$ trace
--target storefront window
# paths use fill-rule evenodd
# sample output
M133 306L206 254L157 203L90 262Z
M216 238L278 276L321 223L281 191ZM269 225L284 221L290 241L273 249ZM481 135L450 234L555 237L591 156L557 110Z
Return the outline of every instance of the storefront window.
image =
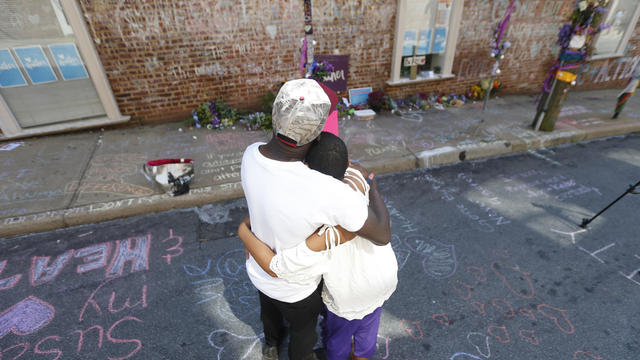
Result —
M407 80L419 80L436 79L450 74L462 7L464 2L460 0L399 0L398 17L396 25L396 43L394 47L393 69L390 83L403 82Z
M639 4L637 0L612 0L605 22L609 27L600 33L595 43L594 56L598 57L622 55L624 51L629 38L634 29L637 21Z
M87 70L84 59L78 48L77 40L58 0L2 0L0 4L0 95L11 113L21 128L26 128L75 120L86 119L105 116L105 110Z

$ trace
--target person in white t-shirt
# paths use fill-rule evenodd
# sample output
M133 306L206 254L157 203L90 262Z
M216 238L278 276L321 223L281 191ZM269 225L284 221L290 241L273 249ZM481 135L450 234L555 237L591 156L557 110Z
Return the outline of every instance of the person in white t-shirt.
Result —
M249 146L244 153L241 166L241 178L251 220L252 231L276 253L296 246L323 224L339 226L382 246L390 242L389 215L376 186L372 186L369 196L369 206L361 195L351 190L349 186L331 177L310 169L302 163L313 141L320 133L330 109L330 101L320 86L312 79L299 79L284 83L274 102L272 117L274 137L267 143L256 143ZM262 320L266 342L262 358L277 359L278 347L284 339L284 319L289 324L289 360L314 359L313 348L317 340L315 329L318 315L322 307L320 276L310 283L301 284L271 277L258 265L253 257L249 257L246 264L248 276L259 292Z
M323 275L324 281L322 296L325 305L322 328L323 332L323 341L329 359L343 360L351 353L356 360L369 358L375 354L378 331L382 305L395 290L397 283L397 261L391 245L377 246L365 239L339 227L325 226L294 248L286 249L276 254L250 231L250 221L247 217L239 226L238 234L249 252L257 262L268 274L298 284L312 283L319 273ZM366 199L370 187L360 171L347 167L348 157L346 146L341 139L331 133L322 133L320 139L314 143L307 156L307 164L311 168L332 176L348 184L355 190L361 192ZM337 246L340 242L345 245Z

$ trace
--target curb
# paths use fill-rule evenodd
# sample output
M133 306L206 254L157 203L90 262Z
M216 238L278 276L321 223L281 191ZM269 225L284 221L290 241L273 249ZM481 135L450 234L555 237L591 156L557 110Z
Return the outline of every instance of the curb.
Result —
M128 217L171 210L201 206L211 203L240 197L244 196L240 181L218 185L192 189L189 193L175 197L165 194L96 203L71 208L18 216L0 219L0 237L18 236L47 231L73 226L82 225Z

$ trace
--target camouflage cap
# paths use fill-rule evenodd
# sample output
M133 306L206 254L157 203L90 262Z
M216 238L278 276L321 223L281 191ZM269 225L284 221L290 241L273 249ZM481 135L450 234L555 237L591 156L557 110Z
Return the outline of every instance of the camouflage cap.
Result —
M286 82L281 88L273 104L272 121L274 131L277 135L281 135L287 138L278 137L284 142L290 145L295 146L305 145L315 139L320 133L328 116L331 105L329 98L321 87L315 80L309 79L297 79Z

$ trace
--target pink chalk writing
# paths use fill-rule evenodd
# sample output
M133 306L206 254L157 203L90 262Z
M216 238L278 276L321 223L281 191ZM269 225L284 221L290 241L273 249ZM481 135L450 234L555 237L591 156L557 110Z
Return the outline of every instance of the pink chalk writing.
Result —
M36 343L32 350L34 354L50 355L46 359L53 360L62 358L63 352L58 345L62 345L66 342L73 342L73 337L78 334L78 338L76 354L80 355L83 349L85 353L91 353L91 358L97 358L113 360L125 360L131 358L142 349L143 344L141 340L134 338L123 339L118 335L124 330L118 330L123 327L129 327L129 324L142 323L142 320L133 316L125 316L115 322L106 330L100 325L94 325L87 328L71 332L65 337L54 335L46 336ZM28 351L31 347L30 343L24 342L0 350L0 359L8 359L6 355L13 356L9 359L18 359ZM97 349L102 349L106 339L110 344L120 344L121 346L117 349L110 347L111 356L97 356L95 347L87 346L86 339L89 334L94 334L96 341ZM64 358L86 358L88 357L70 356ZM114 351L118 351L118 356L113 356ZM20 353L13 355L20 348ZM29 355L29 359L36 358ZM44 357L36 357L40 359Z
M478 283L482 283L487 281L487 276L482 267L474 266L467 266L467 271L472 274L472 275Z
M462 299L467 300L471 299L472 295L471 293L473 288L474 287L470 285L464 282L465 281L456 280L456 282L452 285L454 289Z
M27 335L33 333L47 325L54 317L55 313L55 309L47 302L33 296L30 296L14 305L0 314L0 339L9 333L13 333L17 335Z
M55 261L49 266L50 256L34 256L32 259L31 273L30 281L33 286L41 285L50 281L56 278L67 263L71 259L74 252L73 250L68 250L57 257Z
M124 360L132 357L142 349L142 341L136 338L126 339L122 339L114 337L114 332L119 325L128 321L132 321L142 323L142 320L133 316L125 316L112 324L107 330L105 334L104 328L99 325L94 325L84 330L75 330L73 334L77 333L79 336L77 346L76 354L80 354L84 347L85 335L94 329L98 332L92 332L97 334L97 345L98 349L102 348L105 335L106 335L106 339L113 344L135 344L135 347L129 351L126 355L117 357L109 356L108 360Z
M167 249L167 254L162 256L162 257L166 259L168 265L172 264L171 263L171 259L174 257L180 256L183 252L183 250L181 246L183 239L181 236L175 236L173 233L173 229L169 229L170 233L168 237L162 240L163 244L164 243L169 240L176 240L176 244L173 246ZM170 251L174 251L173 253L169 253Z
M76 330L72 333L78 333L79 335L78 343L76 353L80 354L84 344L84 338L85 334L94 329L98 331L98 348L102 348L104 332L104 329L99 325L94 325L84 330Z
M506 326L497 326L493 325L495 326L489 326L488 329L488 333L502 343L509 343L510 341L510 337L508 332Z
M518 268L499 261L495 261L490 265L492 270L504 283L507 288L514 294L520 297L528 299L533 298L535 294L534 288L528 273L523 272ZM512 283L518 280L523 281L527 284L517 287L520 288L525 287L523 291L515 290ZM511 280L509 279L509 275L511 276Z
M126 321L130 321L143 322L139 318L132 316L126 316L121 319L117 321L108 329L107 334L107 339L111 342L115 344L126 344L133 343L137 345L131 352L124 356L120 357L109 357L109 360L125 360L130 358L138 352L142 347L142 342L138 339L120 339L112 337L112 331L120 324Z
M3 290L10 289L16 285L19 281L22 275L18 274L19 275L14 275L10 277L2 279L0 279L0 290ZM0 274L2 274L7 262L7 260L3 260L5 261L0 261Z
M57 356L50 360L55 360L59 359L62 355L62 351L61 350L56 348L52 349L42 350L40 348L41 344L50 339L52 339L58 342L62 339L61 338L57 336L49 336L44 338L37 343L36 344L34 348L34 353L39 354L57 354L55 355Z
M29 343L20 343L4 349L0 352L0 355L4 355L5 353L9 353L10 351L19 347L22 347L22 351L17 355L12 358L13 359L17 359L23 355L29 348Z
M515 316L515 312L511 304L511 303L504 299L493 299L492 302L493 307L497 309L504 317L511 318Z
M450 322L446 314L444 313L440 313L438 314L434 314L432 317L432 319L442 324L449 326L450 324Z
M83 263L77 266L76 271L79 274L93 270L99 269L107 265L108 258L111 248L111 243L102 243L80 249L76 251L74 257L82 259Z
M149 233L148 235L125 239L116 241L116 245L115 256L106 272L108 277L117 276L121 276L124 270L124 267L127 262L131 262L131 272L135 272L143 270L148 270L149 262L149 252L151 240L151 236ZM135 244L132 248L132 243L135 239Z
M574 328L572 324L565 314L567 310L556 308L550 305L544 304L540 304L537 308L539 313L548 318L553 320L556 326L563 332L567 334L574 334Z
M520 332L520 336L524 339L530 343L534 345L538 345L539 344L539 340L538 339L535 335L535 330L531 330L521 329Z
M141 308L147 308L147 285L143 285L141 289L141 299L132 305L129 297L126 298L123 305L119 308L114 308L114 304L116 300L116 292L112 290L107 307L108 311L113 314L121 311L125 309L129 309L141 306ZM96 299L96 294L106 285L114 279L112 278L106 280L102 283L93 291L85 302L79 314L78 321L81 322L84 320L85 313L89 305L96 311L99 316L102 316L102 309L97 300Z
M149 256L151 241L151 234L146 234L125 239L92 245L76 250L68 250L54 258L50 256L32 256L29 274L29 279L31 286L39 286L55 280L62 272L72 259L79 259L80 263L75 267L76 274L83 274L90 271L104 268L108 265L105 271L105 277L114 277L122 275L128 262L132 273L149 269ZM175 234L171 228L168 237L161 241L166 242L172 240L176 242L166 249L166 254L162 256L171 265L171 259L181 255L184 251L182 247L183 237ZM16 286L24 274L16 274L11 276L0 278L0 290L7 290ZM0 275L7 269L8 260L1 260L0 265ZM115 242L115 251L111 251L114 247Z
M532 310L525 308L520 308L519 311L520 314L528 318L532 321L535 321L536 319L534 315Z
M473 301L472 303L471 301L471 305L480 315L484 315L485 313L485 308L486 304L475 301Z
M518 314L533 322L543 317L551 320L556 327L565 334L574 334L575 330L567 314L567 310L559 308L546 304L531 305L533 309L525 308L515 308L511 302L503 298L494 298L487 303L475 298L475 289L483 286L488 280L481 266L466 266L468 277L472 277L475 281L473 286L461 280L452 280L450 284L459 298L466 300L479 315L486 315L487 304L505 318L515 318ZM494 250L493 255L502 260L490 262L489 267L509 292L521 298L528 299L535 297L535 290L529 273L523 270L516 264L509 264L501 261L510 257L507 251ZM487 334L499 343L507 344L511 342L512 335L531 345L539 345L541 341L538 337L536 330L525 327L514 329L510 332L507 326L502 324L488 324ZM475 356L464 352L457 352L450 359L462 359L475 358ZM490 357L489 352L485 353L480 350L476 343L468 337L469 342L486 358ZM586 360L588 355L582 352L576 352L575 359ZM431 317L437 321L439 313ZM600 359L595 356L588 359ZM482 333L472 333L484 336Z
M378 341L376 344L376 349L379 350L380 345L379 340L382 339L384 340L385 352L385 356L384 356L380 359L384 360L388 359L389 355L389 337L382 336L378 334Z
M93 307L99 315L102 315L102 311L96 300L94 300L94 298L97 292L104 286L112 280L113 279L108 279L102 283L92 292L80 311L78 321L81 322L83 321L83 318L88 305L94 306Z
M423 332L418 321L411 321L410 324L414 325L416 330L415 334L412 326L407 326L408 321L403 319L402 322L403 325L405 330L409 335L411 337L414 339L419 339L423 337Z
M137 305L142 305L142 309L147 307L147 285L143 285L142 290L141 299L137 302L132 305L130 303L130 299L131 298L127 297L123 305L119 309L115 309L113 305L114 305L116 294L115 292L112 292L109 300L108 307L109 312L113 313L117 313L123 310L133 308L139 306Z

